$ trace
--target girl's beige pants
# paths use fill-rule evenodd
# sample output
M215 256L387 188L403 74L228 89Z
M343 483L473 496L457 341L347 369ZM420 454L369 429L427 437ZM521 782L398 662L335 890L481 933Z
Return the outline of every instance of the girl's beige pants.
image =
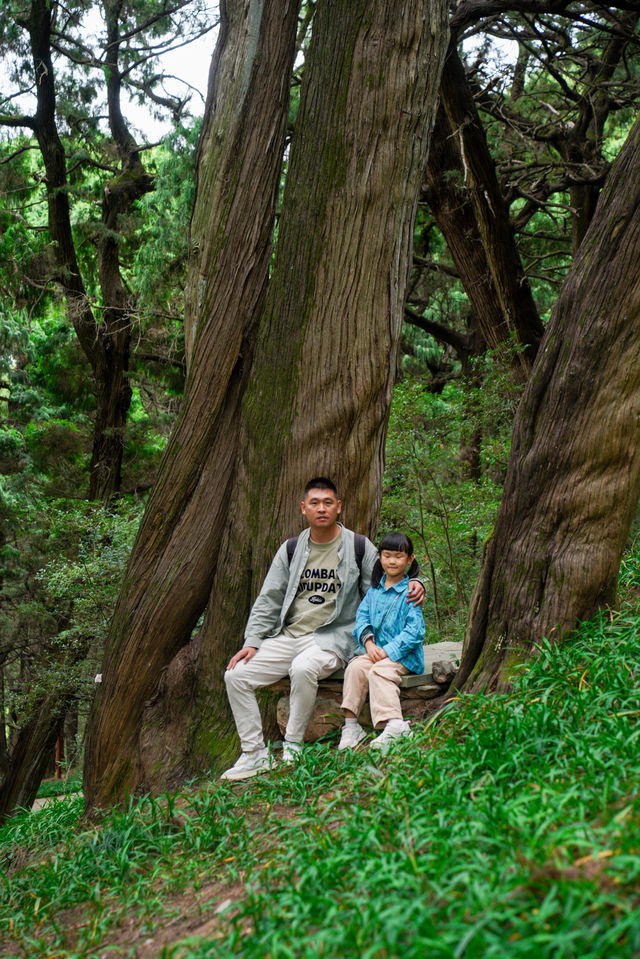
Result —
M347 667L344 679L342 708L350 711L357 717L361 711L368 693L373 726L377 728L391 719L402 719L399 684L402 678L410 672L405 666L386 658L374 663L365 654L350 661Z

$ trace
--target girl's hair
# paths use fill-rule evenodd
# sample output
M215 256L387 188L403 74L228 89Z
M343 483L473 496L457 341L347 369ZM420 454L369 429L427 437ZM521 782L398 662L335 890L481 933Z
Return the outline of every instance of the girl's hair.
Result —
M405 533L398 531L386 534L378 547L379 553L386 550L405 552L410 556L414 554L413 545L411 539Z
M386 535L379 544L379 553L386 550L406 552L408 557L412 556L414 551L411 539L404 532L396 531ZM372 572L372 586L377 587L384 573L380 560L378 559L374 565ZM417 578L419 571L419 566L414 557L408 572L409 578Z

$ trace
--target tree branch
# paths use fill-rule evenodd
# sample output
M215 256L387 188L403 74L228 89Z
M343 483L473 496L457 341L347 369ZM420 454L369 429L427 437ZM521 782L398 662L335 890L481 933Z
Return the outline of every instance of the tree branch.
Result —
M467 337L445 326L430 320L417 313L409 307L405 306L404 313L406 321L413 325L418 327L432 336L437 340L450 346L456 351L465 366L469 356L474 352Z
M36 127L36 120L34 117L22 116L4 115L0 114L0 125L13 128L26 127L35 131Z

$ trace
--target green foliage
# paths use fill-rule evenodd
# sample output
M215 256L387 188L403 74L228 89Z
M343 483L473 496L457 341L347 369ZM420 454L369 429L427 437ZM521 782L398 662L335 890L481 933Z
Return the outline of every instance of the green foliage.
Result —
M143 507L138 502L123 499L110 506L82 501L68 502L48 502L49 525L48 542L52 555L48 562L38 571L36 578L56 607L70 609L69 624L64 636L89 637L95 641L99 652L107 627Z
M10 471L13 467L11 463L12 460L18 460L24 450L24 438L21 432L12 427L0 428L0 463L8 462Z
M51 779L43 781L38 791L38 799L71 795L82 791L82 777L77 773L73 774L68 774L59 779Z
M66 156L67 193L76 259L96 323L96 343L101 342L102 305L113 296L113 285L98 268L98 253L106 234L117 245L118 269L127 294L134 355L126 365L136 394L135 427L127 438L123 489L134 490L150 487L184 384L182 309L188 227L195 186L194 157L201 121L190 118L186 109L189 96L175 96L172 79L163 83L158 56L177 42L182 46L211 29L216 24L206 0L190 0L169 13L164 3L148 0L106 5L103 14L119 21L120 41L117 45L123 86L122 109L126 112L125 90L145 100L149 112L173 113L174 131L159 145L144 148L140 153L155 188L106 224L105 196L131 174L115 129L108 132L104 116L117 114L118 108L106 111L104 32L96 31L86 3L75 0L54 18L57 54L54 58L58 133ZM11 356L11 402L37 421L35 445L45 458L31 450L33 467L49 477L51 495L64 495L78 488L78 458L88 460L92 447L90 420L77 422L80 411L92 417L96 404L93 374L100 376L100 363L91 371L79 351L69 324L61 321L59 295L60 270L50 244L43 158L38 144L25 123L28 134L16 137L13 128L0 142L0 261L0 326L17 325L27 332L31 348L18 355L16 339ZM29 31L31 13L22 4L10 2L0 32L0 44L6 54L7 97L1 122L16 113L35 111ZM75 432L75 462L59 472L51 455L61 438L60 459L71 460ZM67 420L57 428L44 422L53 419ZM37 397L38 386L48 397ZM125 115L125 127L134 130Z
M2 542L0 576L4 585L0 605L0 654L2 658L5 688L4 706L9 725L25 720L46 696L71 696L84 714L93 692L93 678L99 667L104 639L141 511L141 505L123 500L111 507L79 500L53 500L37 493L32 485L27 492L6 477L0 487L0 538Z
M123 501L109 508L78 499L85 487L92 426L85 412L93 407L86 386L87 365L68 323L53 309L48 316L28 318L23 314L4 313L0 319L0 335L4 348L0 361L4 387L0 441L0 654L3 687L2 742L6 728L10 744L18 729L40 710L43 700L69 698L82 719L93 691L93 678L98 669L107 621L112 609L140 514L140 505Z
M150 155L150 162L154 176L154 189L139 201L139 245L133 259L132 270L138 293L138 303L141 313L148 316L171 314L175 319L182 314L182 279L187 256L187 244L190 218L195 194L195 150L203 121L199 119L191 124L177 126Z
M9 139L0 139L0 196L2 200L0 212L0 313L4 325L21 317L22 312L28 310L29 316L40 315L51 300L45 289L50 263L46 230L47 208L42 173L33 141L23 136L14 136Z
M475 380L450 380L439 395L428 391L424 378L405 379L396 386L387 439L383 502L379 534L400 528L411 535L427 590L424 610L428 641L462 638L469 600L481 561L483 544L494 524L507 462L513 414L520 391L503 365L488 355L478 361ZM479 446L477 464L469 463L469 447L473 441Z
M488 957L543 955L633 957L640 947L637 850L639 805L634 783L638 772L635 664L639 654L637 613L628 611L610 622L604 617L584 626L577 640L558 650L543 643L538 661L527 670L512 697L471 696L462 698L408 742L399 744L392 758L377 769L364 759L352 783L309 811L296 831L284 826L281 850L276 852L267 877L259 867L252 874L248 893L227 939L227 954L302 956L330 955ZM189 953L204 958L210 941Z
M116 926L121 923L147 937L167 927L167 915L204 912L202 924L218 913L215 932L170 943L162 953L168 959L352 956L460 959L548 956L633 959L640 949L638 752L637 665L640 655L640 610L628 604L618 613L602 615L582 625L570 641L557 648L542 641L537 659L522 670L511 695L463 695L425 723L415 723L413 738L398 741L387 757L375 757L364 748L345 755L329 744L307 746L298 765L281 767L246 784L209 783L155 800L145 798L103 815L91 826L81 820L81 799L60 800L34 814L22 813L0 830L3 884L0 896L0 923L9 955L34 957L55 954L64 959L110 953L124 956L136 943L115 944Z
M91 427L86 414L93 408L93 398L87 387L88 366L70 326L54 309L49 315L29 320L24 312L0 314L0 340L4 346L0 367L4 388L4 432L13 436L14 458L9 457L8 438L3 445L2 473L23 473L15 484L25 488L33 481L53 495L77 495L78 487L86 484L87 454L90 447ZM21 437L21 443L15 438L18 433Z
M405 324L401 343L402 354L401 361L401 371L404 376L419 378L427 370L436 373L443 368L446 362L446 350L431 336L416 326ZM459 364L455 364L457 374L459 371Z

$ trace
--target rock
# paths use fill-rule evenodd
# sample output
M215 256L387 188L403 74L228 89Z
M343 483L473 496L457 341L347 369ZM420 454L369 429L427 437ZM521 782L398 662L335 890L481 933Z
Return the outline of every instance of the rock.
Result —
M418 686L416 686L407 691L401 690L401 704L404 710L404 704L415 699L419 700L434 699L442 693L442 688L434 683L428 683Z
M343 724L343 718L339 704L340 700L318 696L316 700L315 707L305 734L305 742L312 742L318 740L332 731L340 728ZM277 702L277 722L282 735L285 735L286 726L289 716L289 696L283 696ZM372 725L368 705L364 706L360 718L361 725L368 726Z
M458 665L451 661L439 660L432 663L432 677L434 682L441 685L450 683L458 671Z

